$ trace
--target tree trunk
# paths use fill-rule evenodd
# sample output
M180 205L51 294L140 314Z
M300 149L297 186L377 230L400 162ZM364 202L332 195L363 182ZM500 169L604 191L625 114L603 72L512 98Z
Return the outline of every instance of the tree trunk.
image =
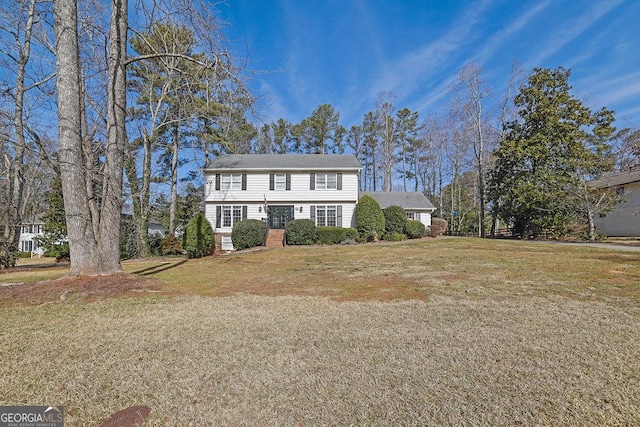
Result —
M177 211L177 186L178 170L179 148L179 130L177 124L173 130L173 152L171 168L171 190L169 216L169 235L175 236Z
M35 0L31 0L24 34L24 44L20 46L16 79L16 93L13 119L16 139L14 157L8 168L8 175L9 193L6 226L4 232L4 241L17 248L19 241L22 218L23 195L24 189L24 159L26 148L24 117L24 99L26 90L25 85L26 67L30 57L31 38L35 15Z
M128 22L127 18L128 8L128 0L112 0L111 19L109 37L110 42L108 64L107 117L107 141L105 159L105 167L103 193L103 201L100 225L99 251L100 255L99 270L100 274L112 274L122 271L120 263L120 250L123 174L123 154L125 139L126 98L126 78L125 71L127 36Z
M94 234L84 179L84 160L82 155L81 108L80 69L77 24L77 7L76 0L58 0L54 3L57 67L57 80L59 127L59 151L60 169L71 260L70 275L96 274L95 264L98 257L98 249L96 239Z
M149 248L148 231L149 201L150 196L149 189L151 160L150 146L151 144L148 136L145 131L143 135L143 161L142 184L138 178L136 152L136 148L127 144L125 154L124 168L131 190L131 194L133 209L133 219L136 235L136 257L147 257L150 255Z

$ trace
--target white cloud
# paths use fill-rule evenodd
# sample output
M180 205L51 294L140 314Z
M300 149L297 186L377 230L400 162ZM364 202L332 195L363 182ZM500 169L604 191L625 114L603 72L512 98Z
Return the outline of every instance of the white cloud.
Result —
M546 46L538 54L527 60L527 64L532 67L538 66L557 53L568 44L581 35L606 14L614 8L621 4L623 0L611 0L607 1L600 1L594 2L594 6L587 10L580 16L576 19L567 21L561 28L547 36Z

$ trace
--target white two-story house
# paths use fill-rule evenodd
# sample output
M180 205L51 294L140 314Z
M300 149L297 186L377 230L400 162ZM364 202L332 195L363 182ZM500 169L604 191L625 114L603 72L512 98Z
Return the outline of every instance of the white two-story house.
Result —
M286 154L274 155L258 154L223 155L212 161L203 171L206 180L205 191L205 214L216 234L216 249L232 250L231 233L234 223L246 219L254 219L266 221L270 230L283 230L288 221L295 219L311 219L318 226L334 226L347 228L354 226L354 210L360 196L358 189L358 176L361 166L355 155ZM394 204L405 208L408 217L423 222L427 228L431 225L431 213L436 209L422 193L384 192L366 192L379 202L383 208Z
M243 154L219 156L203 169L206 178L205 193L205 214L216 234L216 247L225 250L233 249L230 236L234 223L246 219L255 219L267 221L269 229L283 229L290 219L311 219L319 226L352 227L355 206L358 200L358 173L361 167L355 155L304 155L300 154L278 155Z

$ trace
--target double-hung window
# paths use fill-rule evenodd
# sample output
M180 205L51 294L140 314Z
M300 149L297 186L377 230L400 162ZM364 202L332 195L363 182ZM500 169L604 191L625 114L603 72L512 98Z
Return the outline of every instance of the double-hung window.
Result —
M274 189L277 191L282 191L286 190L286 174L284 173L276 173L274 176Z
M224 227L227 228L232 227L235 223L247 218L247 206L237 205L226 205L222 206L216 206L216 228Z
M334 205L318 205L311 207L311 219L315 222L317 226L332 226L330 227L342 226L342 206Z
M222 174L221 178L222 184L222 190L242 190L242 174Z
M342 190L342 173L311 173L310 190Z
M333 189L333 190L337 189L337 173L317 173L315 177L316 179L315 185L315 189L320 190L329 190Z

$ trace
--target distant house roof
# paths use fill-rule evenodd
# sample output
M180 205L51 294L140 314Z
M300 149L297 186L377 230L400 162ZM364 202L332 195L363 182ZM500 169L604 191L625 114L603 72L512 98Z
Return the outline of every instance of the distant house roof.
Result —
M418 192L361 192L360 196L364 195L368 195L374 198L380 205L383 209L390 206L400 206L405 209L414 210L426 210L435 211L436 209L426 196L422 193Z
M601 178L589 182L589 186L597 188L607 188L614 187L636 182L640 182L640 167L636 167L628 171L605 176Z
M320 169L333 170L361 170L361 164L354 155L332 155L310 154L242 154L240 155L225 155L218 157L209 163L203 171L212 170L252 169L257 170L281 170L285 169L298 170L316 170Z

